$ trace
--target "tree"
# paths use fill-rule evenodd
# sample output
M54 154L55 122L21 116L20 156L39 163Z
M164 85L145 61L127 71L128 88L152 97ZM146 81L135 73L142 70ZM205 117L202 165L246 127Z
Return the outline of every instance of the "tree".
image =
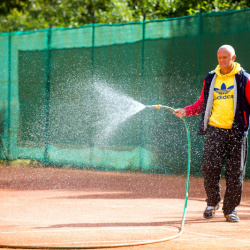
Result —
M196 14L201 11L204 12L219 11L237 9L241 9L250 7L250 0L209 0L205 1L185 0L0 0L0 32L4 32L22 30L30 30L41 29L51 27L76 27L95 22L98 23L119 23L157 19L163 19L171 17L177 17Z

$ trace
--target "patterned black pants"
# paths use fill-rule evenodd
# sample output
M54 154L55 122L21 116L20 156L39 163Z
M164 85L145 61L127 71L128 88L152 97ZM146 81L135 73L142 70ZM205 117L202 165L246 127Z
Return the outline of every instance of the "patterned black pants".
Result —
M208 125L203 155L202 174L203 172L205 190L207 195L207 206L215 206L221 200L220 185L221 169L225 164L226 190L223 203L223 210L224 214L229 214L240 204L242 193L243 181L245 173L246 160L247 156L247 136L231 136L231 130L218 128Z

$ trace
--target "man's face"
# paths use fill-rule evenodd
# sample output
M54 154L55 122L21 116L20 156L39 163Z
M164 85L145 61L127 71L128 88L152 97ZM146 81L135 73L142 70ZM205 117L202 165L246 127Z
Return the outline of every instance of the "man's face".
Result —
M224 49L220 49L217 54L218 62L221 69L222 73L228 73L232 70L234 61L236 57L236 56L231 57L231 55L227 50L223 48Z

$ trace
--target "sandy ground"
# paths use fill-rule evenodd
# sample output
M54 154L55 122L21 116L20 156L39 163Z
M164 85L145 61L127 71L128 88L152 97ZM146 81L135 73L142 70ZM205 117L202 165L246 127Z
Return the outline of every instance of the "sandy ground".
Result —
M241 223L227 223L220 208L212 220L206 220L201 216L206 205L202 178L190 177L189 197L183 234L176 239L165 240L180 233L184 206L186 181L186 177L135 173L126 173L91 171L72 169L48 168L35 168L15 166L0 166L0 244L2 248L18 246L25 248L29 247L50 249L55 248L88 248L96 245L103 246L118 244L136 244L147 241L164 240L164 242L137 246L122 247L124 249L250 249L250 231L249 227L250 213L250 181L245 181L241 205L237 208ZM223 198L225 181L221 180Z

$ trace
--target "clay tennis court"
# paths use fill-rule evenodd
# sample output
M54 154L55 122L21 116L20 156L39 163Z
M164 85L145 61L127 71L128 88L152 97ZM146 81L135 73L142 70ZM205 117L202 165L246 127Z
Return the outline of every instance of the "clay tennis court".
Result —
M127 173L72 169L10 166L0 166L0 244L2 248L13 247L25 248L29 247L38 248L72 248L89 247L97 245L110 245L128 243L136 244L142 241L158 240L176 235L180 230L183 212L185 196L186 177L136 173ZM207 221L203 218L202 213L206 205L202 178L190 177L189 198L184 229L184 233L178 238L159 243L137 246L123 247L123 249L250 249L250 230L249 226L250 214L250 181L245 181L242 202L238 209L240 223L227 223L220 208L213 219ZM222 179L222 193L224 193L225 183Z

